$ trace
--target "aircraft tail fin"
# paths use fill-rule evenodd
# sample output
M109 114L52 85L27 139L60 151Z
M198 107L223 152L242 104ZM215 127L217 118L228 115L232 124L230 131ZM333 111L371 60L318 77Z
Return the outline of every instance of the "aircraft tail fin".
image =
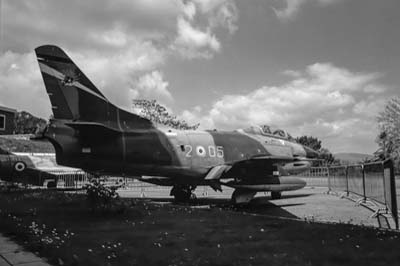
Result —
M101 123L108 127L123 130L144 129L153 127L152 123L148 120L139 116L120 109L111 103L107 99L74 63L63 50L56 46L52 45L43 45L35 49L36 54L39 65L47 92L51 102L54 119Z

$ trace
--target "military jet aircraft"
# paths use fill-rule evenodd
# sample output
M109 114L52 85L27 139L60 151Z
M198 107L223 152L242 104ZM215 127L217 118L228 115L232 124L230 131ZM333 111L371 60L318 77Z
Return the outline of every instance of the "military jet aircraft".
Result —
M235 204L249 202L258 191L270 191L273 198L279 198L282 191L295 190L305 186L305 182L298 178L291 176L310 167L309 160L318 156L317 152L288 139L265 132L261 127L254 126L249 128L232 131L222 131L216 130L196 131L162 130L158 128L149 120L119 108L110 102L59 47L51 45L44 45L35 49L40 69L51 104L54 117L49 124L44 135L55 147L57 164L79 168L92 173L114 175L138 178L146 182L161 185L172 186L171 193L177 201L185 201L190 199L195 188L201 185L207 185L222 192L222 186L235 188L232 199Z
M55 188L57 183L57 176L53 173L70 173L79 172L80 169L73 168L57 165L54 153L33 153L11 152L4 150L0 148L0 179L7 182L27 184L37 186L44 186L50 188Z

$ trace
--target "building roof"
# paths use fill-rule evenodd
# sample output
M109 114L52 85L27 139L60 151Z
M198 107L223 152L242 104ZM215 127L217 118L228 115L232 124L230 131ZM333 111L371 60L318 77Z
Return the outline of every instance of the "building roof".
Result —
M9 107L0 106L0 111L3 111L12 113L16 113L18 111L16 109L8 108Z

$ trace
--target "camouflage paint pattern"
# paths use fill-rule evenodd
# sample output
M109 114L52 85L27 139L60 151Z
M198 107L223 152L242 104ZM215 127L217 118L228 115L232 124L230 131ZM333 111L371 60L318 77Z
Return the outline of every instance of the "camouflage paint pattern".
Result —
M51 102L54 116L44 135L55 145L57 164L80 168L92 172L137 177L144 176L153 176L153 182L166 185L187 184L199 185L219 182L233 187L243 185L249 189L263 191L272 189L271 185L280 184L287 190L304 186L304 182L290 180L283 186L284 181L278 178L279 173L288 174L307 169L310 165L305 159L317 157L316 152L301 145L283 138L263 133L260 127L254 127L233 131L183 131L173 130L163 131L155 127L149 120L123 110L110 103L105 97L61 49L55 46L45 45L35 49L47 92ZM166 178L157 180L157 176Z

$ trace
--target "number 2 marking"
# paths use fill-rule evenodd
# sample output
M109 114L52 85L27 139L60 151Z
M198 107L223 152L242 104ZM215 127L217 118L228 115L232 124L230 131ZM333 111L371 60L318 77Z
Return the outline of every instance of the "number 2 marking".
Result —
M185 151L187 147L188 149L188 150L186 154L186 157L191 157L191 153L193 149L191 145L185 145Z

